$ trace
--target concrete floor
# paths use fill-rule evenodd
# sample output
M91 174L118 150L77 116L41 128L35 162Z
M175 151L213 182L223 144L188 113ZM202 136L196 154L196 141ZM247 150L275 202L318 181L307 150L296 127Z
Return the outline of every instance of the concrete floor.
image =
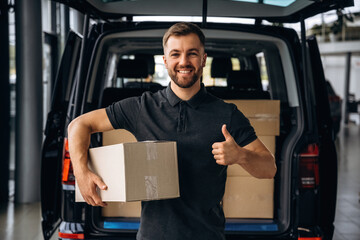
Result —
M350 124L349 126L342 129L336 142L339 156L339 172L338 197L335 224L335 232L333 240L360 240L360 126ZM0 206L0 240L38 240L43 239L40 222L41 217L40 208L40 203L24 204L15 204L12 197L7 206ZM51 240L57 239L56 233ZM13 183L10 188L13 190Z
M350 125L342 129L337 140L339 165L338 187L337 208L335 220L335 232L333 240L360 240L360 126Z

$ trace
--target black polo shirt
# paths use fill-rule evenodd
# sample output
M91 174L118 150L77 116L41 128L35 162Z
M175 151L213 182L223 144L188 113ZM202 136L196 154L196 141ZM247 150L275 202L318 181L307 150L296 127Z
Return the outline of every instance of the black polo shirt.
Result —
M208 93L202 84L200 91L188 101L183 101L174 94L169 85L166 89L154 93L146 92L141 96L126 99L115 103L106 108L106 112L113 127L117 129L122 128L126 129L133 133L138 141L153 140L168 140L177 142L180 194L180 198L166 200L148 201L142 202L141 221L140 228L138 232L137 239L165 240L224 239L224 229L225 219L220 202L224 193L227 167L218 165L213 157L211 144L225 140L221 130L222 125L226 123L229 132L240 146L244 146L256 139L256 135L247 118L238 110L234 104L228 104Z

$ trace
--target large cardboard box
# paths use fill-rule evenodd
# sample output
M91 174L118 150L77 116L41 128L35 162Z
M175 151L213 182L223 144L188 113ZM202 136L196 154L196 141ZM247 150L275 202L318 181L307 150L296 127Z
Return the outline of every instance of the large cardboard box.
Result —
M99 175L108 186L108 190L104 191L99 191L102 200L106 202L123 202L145 200L153 200L179 197L178 171L176 142L167 142L146 142L124 143L89 149L89 166L95 173ZM76 201L84 201L77 187L76 185Z
M269 135L270 136L258 136L258 137L267 148L274 156L275 154L276 146L276 142L274 141L276 141L275 137L277 136L273 136Z
M239 165L228 166L227 175L228 175L225 192L223 200L224 213L227 218L262 218L269 219L273 218L274 204L273 200L274 196L274 179L258 179L252 176ZM257 135L271 153L275 155L275 141L280 132L280 101L276 100L226 100L230 103L234 103L241 112L247 117L254 128Z
M102 208L102 216L107 217L134 217L139 218L141 215L141 202L139 201L135 201L133 202L108 202L106 207Z
M223 199L223 205L224 213L226 218L262 218L269 219L273 218L274 204L273 198L274 186L274 179L258 179L253 177L241 176L227 177L225 192Z
M278 136L280 132L279 116L280 114L280 100L225 100L226 102L235 104L240 111L248 118L251 124L254 128L257 135L260 136Z

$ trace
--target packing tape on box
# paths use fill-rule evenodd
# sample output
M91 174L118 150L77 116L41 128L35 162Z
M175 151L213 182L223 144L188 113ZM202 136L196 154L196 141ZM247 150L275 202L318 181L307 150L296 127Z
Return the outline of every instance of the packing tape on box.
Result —
M158 187L157 176L145 176L145 187L146 195L147 199L158 199Z
M254 114L254 116L250 116L249 118L268 118L273 119L277 119L279 118L273 115L275 114L271 113L258 113Z
M156 160L158 157L157 152L157 148L155 143L153 142L146 142L147 158L147 160L152 161L152 160Z

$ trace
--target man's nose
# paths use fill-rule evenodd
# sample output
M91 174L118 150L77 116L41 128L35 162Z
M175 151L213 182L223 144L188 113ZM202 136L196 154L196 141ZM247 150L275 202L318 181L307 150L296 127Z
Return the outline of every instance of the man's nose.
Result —
M183 54L182 56L181 54L179 65L182 66L187 66L189 62L189 60L187 56L185 55L187 54Z

